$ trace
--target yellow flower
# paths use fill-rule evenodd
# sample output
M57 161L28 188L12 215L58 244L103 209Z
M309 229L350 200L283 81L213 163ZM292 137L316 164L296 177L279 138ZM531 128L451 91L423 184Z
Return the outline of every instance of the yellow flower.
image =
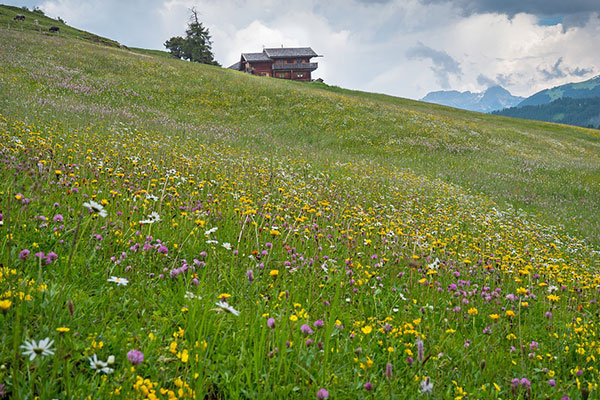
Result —
M56 328L56 331L60 333L65 333L70 331L70 328L66 327L60 327Z
M505 316L510 317L515 317L516 315L513 310L508 310L505 312Z
M7 299L3 300L0 300L0 309L1 309L4 314L12 304L12 301Z
M478 312L477 308L473 307L468 310L468 314L472 316L478 314Z
M369 325L362 327L361 330L364 334L368 334L372 332L372 327Z
M279 275L279 271L277 270L271 270L269 273L270 276L277 276Z
M546 297L552 302L556 302L560 299L559 296L552 294L551 294Z
M291 320L289 321L296 322L298 319L299 318L295 315L291 315L289 319Z
M499 315L494 313L495 314L490 314L489 317L494 321L498 320L500 317Z
M220 299L226 299L230 297L231 297L231 295L227 293L222 293L217 297Z
M522 287L520 287L517 289L517 293L521 295L523 295L527 294L528 290Z

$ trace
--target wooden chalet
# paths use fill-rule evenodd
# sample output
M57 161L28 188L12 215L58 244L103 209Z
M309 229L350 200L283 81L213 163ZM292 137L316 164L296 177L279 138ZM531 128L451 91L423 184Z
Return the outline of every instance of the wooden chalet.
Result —
M311 73L318 68L318 63L310 61L313 57L320 57L310 47L296 48L265 48L262 53L242 53L239 62L228 68L256 75L303 81L311 81Z

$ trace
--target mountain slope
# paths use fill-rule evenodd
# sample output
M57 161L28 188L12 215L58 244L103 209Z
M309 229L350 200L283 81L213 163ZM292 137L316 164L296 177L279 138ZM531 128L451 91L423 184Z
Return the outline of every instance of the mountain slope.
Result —
M421 101L449 106L472 111L485 112L490 112L514 106L522 101L523 97L514 96L508 91L500 86L493 86L481 93L450 91L438 91L428 93Z
M101 118L106 124L125 118L130 123L158 130L174 129L178 132L199 132L208 128L227 132L233 143L253 143L253 148L296 149L303 153L326 159L341 156L377 160L460 185L473 191L486 193L500 203L513 205L541 214L550 221L564 223L576 231L600 239L599 190L585 190L586 196L580 197L580 190L563 190L580 181L596 182L597 165L589 162L599 150L600 140L597 134L589 131L473 113L405 99L274 79L264 79L229 70L165 58L139 55L119 48L98 46L75 39L3 30L1 35L0 64L3 89L0 95L3 111L31 120L44 117L45 110L33 104L51 104L55 118L72 124L80 120ZM13 54L24 55L19 64ZM580 207L581 201L594 206ZM478 169L470 168L471 163L477 163ZM557 192L564 201L556 201Z
M0 28L0 364L0 397L12 399L239 399L375 399L474 398L595 398L599 382L597 326L599 271L600 136L597 131L471 112L372 93L267 78L59 36Z
M567 124L592 128L600 129L600 97L586 98L575 98L565 97L553 101L547 104L522 106L510 108L494 112L494 114L512 117Z
M547 104L553 101L565 98L582 99L587 98L600 97L600 75L585 81L576 83L571 83L543 90L525 99L516 107L533 106Z

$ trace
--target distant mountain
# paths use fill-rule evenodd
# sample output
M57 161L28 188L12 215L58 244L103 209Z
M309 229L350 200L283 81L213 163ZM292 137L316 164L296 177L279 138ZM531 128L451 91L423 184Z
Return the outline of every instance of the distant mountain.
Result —
M549 89L543 90L527 98L517 105L518 107L527 106L533 106L547 104L553 101L563 98L571 98L576 99L600 97L600 75L582 82L566 84Z
M493 112L493 114L513 117L574 125L592 128L600 129L600 97L584 98L577 98L563 97L546 104L520 106Z
M490 112L506 108L515 106L521 102L524 98L518 96L514 96L507 90L499 86L492 86L483 92L475 93L468 91L464 92L452 91L438 91L428 93L421 101L454 107L473 111L486 112Z

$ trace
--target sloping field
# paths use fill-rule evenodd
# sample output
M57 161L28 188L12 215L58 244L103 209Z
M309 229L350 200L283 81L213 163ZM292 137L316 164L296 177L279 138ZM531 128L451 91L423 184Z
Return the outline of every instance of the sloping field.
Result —
M0 392L11 398L227 398L550 398L598 396L600 344L598 336L599 251L600 135L595 131L465 112L391 97L249 76L236 72L87 43L76 39L2 29L0 33L0 263Z

